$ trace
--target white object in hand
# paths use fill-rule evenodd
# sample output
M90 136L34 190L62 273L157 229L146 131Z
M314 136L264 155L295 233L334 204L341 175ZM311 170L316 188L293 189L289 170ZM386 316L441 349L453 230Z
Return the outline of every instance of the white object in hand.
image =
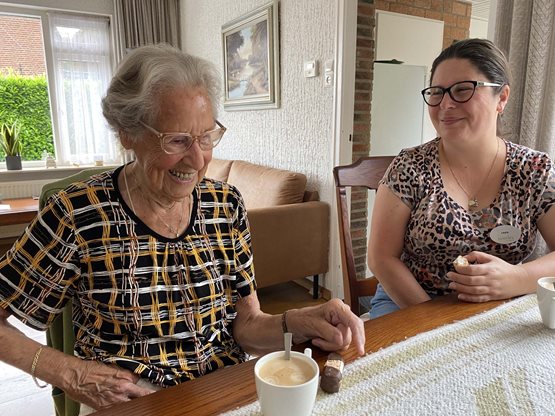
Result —
M466 257L460 255L455 259L454 263L453 261L454 266L458 266L465 267L469 265L469 263Z

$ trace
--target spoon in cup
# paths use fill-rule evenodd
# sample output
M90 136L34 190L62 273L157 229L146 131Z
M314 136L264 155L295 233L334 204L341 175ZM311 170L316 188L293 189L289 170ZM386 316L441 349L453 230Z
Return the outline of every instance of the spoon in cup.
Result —
M290 360L291 351L292 345L292 333L288 332L287 332L285 333L284 334L284 348L285 352L284 357L286 360Z

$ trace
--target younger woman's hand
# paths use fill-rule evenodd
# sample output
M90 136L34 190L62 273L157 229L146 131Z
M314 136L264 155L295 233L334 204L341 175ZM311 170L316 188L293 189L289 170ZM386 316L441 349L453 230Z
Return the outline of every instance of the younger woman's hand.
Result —
M465 256L469 262L468 266L455 265L456 272L449 272L446 277L451 280L449 288L458 292L458 299L469 302L486 302L492 300L508 299L526 293L524 288L527 275L526 269L519 265L512 265L497 257L481 252L475 251Z

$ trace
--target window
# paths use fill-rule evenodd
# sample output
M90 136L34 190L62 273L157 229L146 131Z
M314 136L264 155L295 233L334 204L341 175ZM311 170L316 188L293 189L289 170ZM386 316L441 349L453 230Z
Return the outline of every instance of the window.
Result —
M31 146L35 149L32 154L24 151L24 168L35 165L43 166L42 156L44 151L54 153L59 166L93 164L99 157L106 163L119 163L121 158L118 144L102 115L100 102L107 89L112 72L112 46L109 17L105 16L62 13L38 10L30 13L26 8L26 16L0 15L0 20L19 19L19 23L32 20L44 39L43 46L41 36L28 36L29 30L23 31L4 38L0 45L0 55L7 44L11 42L20 50L26 51L37 50L37 43L46 56L44 73L49 96L52 131L49 148L44 142L44 138L30 137L24 141L24 146ZM30 76L21 72L21 66L6 70L3 59L0 69L2 74L10 73L22 77ZM3 167L2 158L0 154L0 167ZM40 76L40 72L32 76Z
M102 160L113 161L117 159L117 150L114 139L101 113L101 99L107 89L111 75L109 21L107 17L83 16L49 13L48 16L51 36L53 67L55 75L55 92L58 117L58 130L60 155L64 162L92 164L95 156L102 157Z

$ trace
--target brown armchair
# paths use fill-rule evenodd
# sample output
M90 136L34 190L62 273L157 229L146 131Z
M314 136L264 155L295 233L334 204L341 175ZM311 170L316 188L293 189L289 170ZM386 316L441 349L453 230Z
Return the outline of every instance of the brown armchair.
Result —
M238 160L212 159L205 176L233 184L241 192L249 219L252 242L252 247L257 287L261 288L306 277L313 276L313 296L317 299L319 291L318 275L328 272L329 233L330 229L330 205L318 200L318 192L306 190L307 177L301 173L258 165Z

